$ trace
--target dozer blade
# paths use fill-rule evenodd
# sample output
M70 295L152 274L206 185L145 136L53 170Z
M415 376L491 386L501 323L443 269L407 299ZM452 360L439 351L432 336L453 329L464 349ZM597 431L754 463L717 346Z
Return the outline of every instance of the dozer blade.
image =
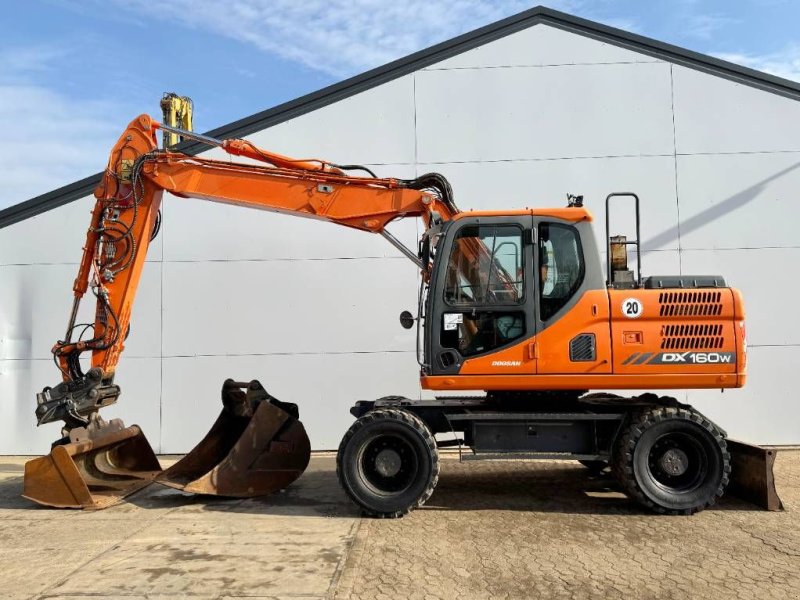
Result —
M160 465L150 445L138 426L124 427L119 419L97 427L94 423L85 428L75 428L70 433L70 442L54 446L48 455L27 462L25 466L23 497L43 505L62 508L103 509L118 503L125 497L149 485L161 471Z
M239 383L229 379L223 385L222 394L223 410L207 435L193 450L157 478L159 483L189 492L234 497L253 497L268 494L288 486L304 472L310 459L310 443L299 417L296 405L281 402L271 397L258 381ZM240 388L247 388L247 393L242 392Z
M732 440L727 440L727 444L731 457L731 478L729 489L731 493L767 510L772 511L783 510L783 505L776 491L773 469L777 450L765 448Z

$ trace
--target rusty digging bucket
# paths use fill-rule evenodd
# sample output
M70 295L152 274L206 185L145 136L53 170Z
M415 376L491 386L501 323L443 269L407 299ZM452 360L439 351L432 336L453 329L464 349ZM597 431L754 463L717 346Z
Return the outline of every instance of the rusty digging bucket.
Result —
M118 503L125 497L150 484L161 471L160 465L149 443L138 426L125 427L120 419L115 419L109 422L95 421L86 427L71 429L68 443L54 445L49 455L28 461L25 466L23 497L43 505L62 508L102 509Z
M298 478L308 466L310 455L310 442L299 418L297 405L281 402L270 396L258 381L243 383L228 379L223 383L222 394L223 410L207 435L192 451L156 478L158 483L188 492L233 497L251 497L265 495L286 487Z

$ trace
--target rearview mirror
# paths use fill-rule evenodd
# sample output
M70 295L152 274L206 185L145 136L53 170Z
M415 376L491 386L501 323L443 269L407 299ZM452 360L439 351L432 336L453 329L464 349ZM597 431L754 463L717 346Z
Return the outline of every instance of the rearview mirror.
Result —
M413 327L415 319L410 312L406 310L401 313L399 318L401 326L406 329L410 329Z

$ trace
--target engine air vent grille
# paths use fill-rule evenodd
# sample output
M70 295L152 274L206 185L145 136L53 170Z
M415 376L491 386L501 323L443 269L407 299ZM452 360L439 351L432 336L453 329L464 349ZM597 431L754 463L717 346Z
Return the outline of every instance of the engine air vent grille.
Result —
M596 340L594 334L581 334L574 338L570 342L570 360L574 362L583 362L596 360Z
M659 294L660 316L664 317L683 316L719 316L722 312L722 293L718 291L684 291L679 292L663 292Z
M721 349L724 345L723 324L670 324L661 326L661 349L676 350Z

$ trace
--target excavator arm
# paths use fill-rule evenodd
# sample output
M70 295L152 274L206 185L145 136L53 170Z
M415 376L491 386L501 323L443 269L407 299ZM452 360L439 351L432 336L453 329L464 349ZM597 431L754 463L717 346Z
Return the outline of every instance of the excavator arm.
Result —
M40 424L64 419L68 428L85 425L98 408L114 403L120 391L112 380L128 331L132 306L150 242L160 225L159 208L164 190L180 197L202 199L323 220L359 230L382 234L398 245L385 228L389 222L406 217L423 217L427 227L434 219L451 219L456 210L444 185L435 186L445 180L432 174L415 180L350 176L341 168L321 160L298 161L260 149L245 140L211 140L232 155L244 156L262 164L232 163L158 150L155 131L166 127L144 115L133 120L112 151L103 180L95 191L96 201L77 277L73 285L74 301L65 337L53 346L53 354L62 373L63 384L40 394L37 415ZM96 298L95 323L79 325L75 322L80 301L89 289ZM91 352L91 371L83 373L79 357L83 352Z
M179 197L201 199L323 220L363 231L381 234L417 263L426 279L430 269L385 229L392 220L420 216L427 226L453 218L457 212L446 179L434 173L411 180L375 177L367 168L356 165L335 165L319 159L297 160L261 149L246 140L217 140L162 124L143 114L132 121L112 150L104 176L95 191L96 200L73 290L73 304L64 339L57 341L51 351L62 376L61 383L38 394L36 414L39 424L63 420L62 435L50 455L30 462L26 472L25 495L40 503L63 506L103 507L158 476L158 462L137 427L125 429L117 419L106 424L98 410L115 402L121 392L113 377L129 331L131 312L148 249L160 227L160 204L164 190ZM305 459L289 460L298 477L308 460L308 439L297 420L297 408L271 398L257 382L237 384L229 380L223 388L224 411L207 438L184 460L190 465L172 468L166 483L194 491L217 493L226 473L217 472L200 488L190 486L209 471L209 463L221 463L239 439L261 439L263 448L250 463L273 459L276 452L291 455L293 446L306 454ZM167 135L193 138L250 160L248 164L201 158L158 148L156 133L161 128ZM88 290L95 296L94 323L76 324L80 303ZM67 482L68 494L52 499L53 481ZM96 489L114 487L112 497L99 500L92 489L93 481ZM84 372L80 355L91 354L91 367ZM244 483L245 496L266 489ZM241 477L226 488L238 492L243 484ZM286 471L286 461L279 461L277 471ZM369 176L349 175L358 168ZM293 421L296 428L287 430L284 423ZM88 491L80 487L79 478L88 485ZM275 477L266 488L276 486ZM110 479L120 484L109 486Z

